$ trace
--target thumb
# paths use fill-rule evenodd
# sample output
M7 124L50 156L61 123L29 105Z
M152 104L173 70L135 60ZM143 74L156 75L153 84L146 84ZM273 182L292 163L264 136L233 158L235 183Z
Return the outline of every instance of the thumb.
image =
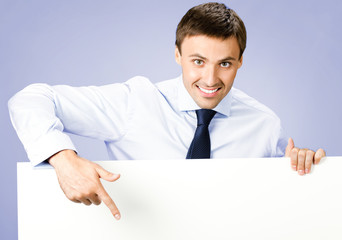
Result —
M285 157L290 157L291 150L294 148L294 142L292 138L289 138L288 140L288 144L285 151Z
M96 170L99 175L99 177L107 181L111 182L115 181L120 178L120 174L115 174L110 172L106 170L100 166L99 165L96 169Z

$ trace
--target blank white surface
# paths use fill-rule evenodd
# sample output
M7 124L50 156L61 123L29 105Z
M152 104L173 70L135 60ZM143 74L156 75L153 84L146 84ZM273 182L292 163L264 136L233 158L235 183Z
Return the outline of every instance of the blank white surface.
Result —
M290 169L289 158L181 160L141 161L103 161L98 163L110 171L121 174L121 178L113 183L103 182L104 186L119 208L123 217L117 222L103 203L99 206L87 206L69 201L60 188L53 169L32 168L30 163L18 163L18 222L19 240L88 239L143 240L234 239L342 239L342 157L328 157L313 169L312 173L305 176L300 176Z

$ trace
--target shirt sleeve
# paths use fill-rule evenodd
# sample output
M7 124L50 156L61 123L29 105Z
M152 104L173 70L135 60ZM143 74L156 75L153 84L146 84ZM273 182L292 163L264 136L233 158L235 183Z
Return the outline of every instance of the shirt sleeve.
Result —
M277 128L275 132L276 132L275 137L275 152L274 157L284 157L285 153L285 151L287 144L287 139L285 135L282 126L281 128L280 120Z
M23 144L29 158L33 165L37 165L59 151L66 149L76 150L72 142L69 137L65 132L106 141L114 141L120 138L126 131L129 88L129 84L124 83L120 84L114 84L97 87L93 86L87 87L73 87L64 85L52 86L44 84L32 84L16 94L8 102L9 111L12 123L17 133L19 138Z

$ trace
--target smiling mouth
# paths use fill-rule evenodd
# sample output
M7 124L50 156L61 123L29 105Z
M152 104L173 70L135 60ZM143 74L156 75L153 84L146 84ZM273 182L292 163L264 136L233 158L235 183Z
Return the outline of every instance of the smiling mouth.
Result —
M216 92L221 88L218 88L210 90L202 88L199 86L197 87L203 92L207 94L211 94Z

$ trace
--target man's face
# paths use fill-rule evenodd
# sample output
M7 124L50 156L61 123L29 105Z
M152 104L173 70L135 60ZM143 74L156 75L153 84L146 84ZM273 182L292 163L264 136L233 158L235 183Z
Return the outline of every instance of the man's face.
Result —
M218 38L209 37L202 35L186 37L181 44L181 55L177 47L175 54L176 58L176 62L182 66L183 76L183 81L186 89L199 107L207 109L214 109L219 103L229 92L233 84L237 71L242 66L242 57L239 59L240 50L237 39L234 37L228 38L223 40Z

